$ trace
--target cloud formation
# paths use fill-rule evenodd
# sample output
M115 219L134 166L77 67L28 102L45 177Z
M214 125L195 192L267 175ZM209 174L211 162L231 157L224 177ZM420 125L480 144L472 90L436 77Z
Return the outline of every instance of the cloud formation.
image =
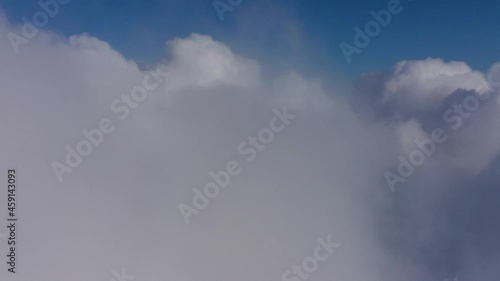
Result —
M415 247L431 242L436 218L420 216L422 206L439 213L439 200L457 177L470 179L479 174L497 157L499 151L498 86L490 81L500 81L500 64L495 64L487 74L474 71L464 62L447 62L437 59L401 62L386 72L366 74L358 80L348 103L335 89L326 88L318 78L307 78L297 71L286 69L277 77L262 77L260 62L234 54L230 47L205 35L194 34L167 42L165 61L142 68L97 38L84 34L66 38L42 30L15 56L8 41L0 41L0 82L3 91L0 115L3 136L0 154L3 167L15 166L19 169L20 255L20 276L26 280L110 280L112 271L127 267L127 272L142 280L280 280L282 273L303 260L315 246L316 237L330 237L342 245L314 275L315 280L420 280L432 277L434 272L411 251L394 248L406 241L416 241ZM237 145L268 124L273 115L273 107L288 107L298 117L253 162L247 163L222 194L187 227L179 213L178 204L191 200L193 187L201 187L209 180L209 172L223 169L226 163L237 156ZM450 139L404 186L413 189L415 202L394 207L408 194L394 195L387 187L382 173L398 164L398 156L414 148L413 139L428 136L435 126L445 126L444 112L470 94L491 96L468 118L462 117L464 123L459 130L448 130ZM96 128L102 118L109 118L116 127L78 168L60 184L51 166L52 161L66 157L65 146L82 140L82 129ZM144 75L155 68L169 73L168 79L158 87L123 121L110 107L111 102L142 83ZM395 224L398 211L404 211L410 224L423 227L415 233ZM412 237L387 246L386 239L395 237L389 231L404 233ZM18 28L2 20L1 33ZM426 185L442 185L442 189L433 190ZM0 277L5 277L6 271L1 269Z

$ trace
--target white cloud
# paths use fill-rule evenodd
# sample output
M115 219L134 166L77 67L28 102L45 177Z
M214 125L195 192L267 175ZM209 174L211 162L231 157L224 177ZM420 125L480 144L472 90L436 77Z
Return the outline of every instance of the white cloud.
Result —
M245 58L233 53L229 47L219 42L214 41L210 36L197 34L193 34L185 39L181 39L177 38L167 43L167 49L171 59L168 63L169 69L172 69L173 81L170 87L187 87L195 85L203 87L212 87L220 85L230 85L248 87L256 84L260 78L260 71L259 66L255 61Z
M164 87L160 87L121 124L109 108L110 102L142 81L142 73L134 62L128 60L105 42L86 34L65 38L42 31L19 55L13 56L7 44L0 44L0 82L3 100L0 106L0 125L4 136L0 156L3 166L18 166L19 173L22 226L20 230L21 277L26 280L108 280L110 269L126 267L128 272L142 280L278 280L282 272L308 255L316 237L328 234L343 247L313 276L318 280L392 280L406 276L406 280L421 280L419 265L393 257L376 236L380 228L372 223L390 195L381 175L412 138L426 133L429 120L416 113L437 111L443 102L459 90L484 91L477 80L485 78L463 63L432 60L399 63L389 73L366 76L359 81L377 90L364 93L379 98L372 107L390 113L389 124L378 119L362 118L316 78L308 79L297 72L289 71L277 78L262 78L258 62L235 54L229 47L207 36L195 34L167 43L167 59L158 66L171 74ZM298 113L297 119L252 163L231 184L192 225L186 227L177 209L178 204L191 198L191 190L207 182L208 171L223 169L223 165L238 154L233 147L267 123L276 105L287 105ZM482 126L465 126L450 142L455 154L442 159L482 169L498 154L499 140L490 130L496 124L497 104L480 110L474 122L481 122ZM64 145L81 140L81 130L96 127L103 117L112 118L118 127L68 179L59 184L50 166L53 160L65 157ZM411 121L392 118L392 113L412 117ZM0 23L0 31L15 28Z

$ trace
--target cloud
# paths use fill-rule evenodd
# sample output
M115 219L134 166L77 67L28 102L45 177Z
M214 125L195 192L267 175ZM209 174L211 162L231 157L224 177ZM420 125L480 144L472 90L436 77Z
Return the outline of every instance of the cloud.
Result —
M211 37L204 35L196 34L192 34L189 38L183 39L178 38L168 42L167 45L168 54L171 58L167 66L172 69L173 81L172 83L187 86L198 85L204 87L214 87L218 85L229 85L249 87L258 83L260 72L259 66L256 62L233 53L229 47L219 42L215 42Z
M472 70L464 63L432 60L400 62L389 72L366 74L358 82L351 105L333 89L326 88L318 78L310 78L288 68L276 77L262 77L260 62L236 54L226 45L205 35L194 34L167 42L165 60L147 69L159 68L171 74L163 85L156 89L123 121L108 107L112 101L141 83L146 72L101 40L86 34L66 38L43 31L15 56L7 43L0 44L0 81L4 100L0 106L0 124L4 137L0 156L3 166L15 166L19 169L20 254L20 276L27 280L110 280L111 270L126 267L128 273L142 280L279 280L283 272L309 255L317 237L329 235L343 246L314 275L314 279L365 280L419 280L432 274L408 252L401 259L384 242L384 227L399 228L386 220L393 198L383 179L383 171L396 163L398 154L408 150L412 139L430 134L428 127L442 122L439 112L447 102L464 93L492 93L492 97L461 130L451 133L451 140L435 159L439 167L466 167L478 173L496 157L500 140L490 130L496 126L498 88L480 86L489 83L484 74ZM241 141L268 124L273 108L286 106L298 116L252 163L248 163L220 196L187 227L178 211L178 204L191 200L193 187L200 187L209 180L208 172L222 170L226 162L239 157L236 148ZM101 118L111 118L116 127L78 168L59 184L50 164L65 157L65 145L75 145L82 137L81 130L97 127ZM431 178L446 183L453 175L423 169L409 185L418 188L418 183ZM420 226L430 222L415 215L408 217ZM1 31L19 28L0 23ZM498 63L489 72L498 77ZM427 235L419 236L419 241L426 242ZM424 206L437 207L424 200Z
M403 61L396 64L390 71L366 74L357 82L355 103L359 102L365 113L381 121L392 123L396 127L395 132L400 141L402 151L406 153L415 148L414 139L429 138L433 129L442 128L447 131L451 138L444 146L445 153L441 159L444 166L450 165L470 170L472 174L477 174L493 160L498 153L500 139L495 132L499 128L498 117L498 87L491 78L495 76L495 66L487 74L472 70L465 62L445 62L440 59L429 59L421 61ZM473 108L473 112L468 112L467 108ZM479 104L474 108L474 100Z

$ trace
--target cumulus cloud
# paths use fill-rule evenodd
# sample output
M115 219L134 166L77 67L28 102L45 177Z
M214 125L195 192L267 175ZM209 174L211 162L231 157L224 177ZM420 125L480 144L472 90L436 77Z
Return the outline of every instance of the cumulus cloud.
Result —
M167 49L171 59L168 63L169 68L173 76L174 83L184 86L189 86L196 85L204 87L214 87L218 85L229 85L249 87L258 83L260 73L259 66L256 62L233 53L229 47L220 42L216 42L209 36L197 34L192 34L188 39L175 39L167 43Z
M280 280L283 272L309 255L319 237L329 235L343 246L314 275L314 279L365 280L420 280L431 276L426 265L415 261L411 252L399 257L383 240L390 237L383 228L400 229L389 220L393 198L383 178L384 169L395 165L399 154L409 151L413 139L429 135L432 126L442 124L441 111L452 101L468 93L492 96L459 131L450 131L450 140L432 161L439 167L471 169L475 176L498 155L500 138L490 130L497 127L498 88L487 79L488 74L498 77L498 63L486 75L473 70L463 62L446 62L434 59L400 62L389 72L367 74L358 81L351 105L316 78L307 78L296 71L286 69L280 76L263 79L258 61L235 54L228 46L205 35L193 34L185 38L177 38L166 43L166 60L146 69L168 72L169 78L132 109L128 119L121 120L110 107L111 102L141 83L147 73L100 39L84 34L67 38L42 31L15 55L6 41L0 42L0 82L3 91L0 115L3 136L1 155L3 169L15 165L19 171L20 252L19 275L26 280L111 280L111 269L125 269L140 280ZM223 170L228 160L239 160L244 171L186 227L177 206L191 200L193 187L200 187L210 180L209 172ZM51 166L52 161L64 161L66 145L75 146L83 137L81 131L98 127L101 118L110 118L116 127L91 154L59 183ZM273 109L286 107L298 117L257 155L255 161L247 164L237 150L238 144L268 124ZM424 167L408 185L415 187L430 178L440 183L449 181L453 174L437 173ZM430 223L409 210L416 225ZM419 243L429 242L429 234L417 236ZM18 29L2 22L0 31ZM436 208L427 198L416 197L429 207Z
M354 103L363 104L358 108L367 109L365 113L381 121L393 124L403 152L407 153L416 147L413 140L429 137L434 128L444 128L450 135L450 139L444 146L443 165L451 165L469 170L473 174L478 173L492 161L498 153L500 141L499 136L495 133L499 127L497 114L498 108L498 93L499 89L495 82L495 65L487 74L472 70L465 62L445 62L440 59L429 59L421 61L405 61L397 63L390 71L366 74L357 83ZM474 108L474 101L478 101L478 107ZM465 106L473 109L470 113Z

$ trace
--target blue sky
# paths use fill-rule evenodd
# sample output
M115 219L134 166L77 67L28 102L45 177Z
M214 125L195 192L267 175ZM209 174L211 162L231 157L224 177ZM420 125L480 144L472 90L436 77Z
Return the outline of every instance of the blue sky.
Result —
M438 57L447 60L465 61L475 69L486 70L498 57L495 46L500 46L500 22L498 18L500 2L491 0L477 2L460 0L414 1L401 1L404 11L394 16L392 20L360 55L354 55L352 63L347 65L339 48L340 41L353 42L355 25L362 27L372 19L369 11L385 9L388 1L383 0L369 1L296 1L245 1L232 12L226 13L224 22L219 20L211 1L127 0L79 1L73 0L63 7L64 11L51 20L47 28L68 36L85 32L106 41L130 59L154 62L163 57L166 41L175 37L184 37L193 32L210 35L230 45L238 52L256 56L271 52L270 60L289 59L288 54L279 44L291 44L278 26L283 19L294 22L301 41L300 50L293 55L303 64L324 65L355 77L363 72L386 68L403 59L424 59L428 57ZM11 22L20 23L23 16L30 16L39 9L36 1L1 0L0 4ZM258 54L252 54L250 50L259 50Z

